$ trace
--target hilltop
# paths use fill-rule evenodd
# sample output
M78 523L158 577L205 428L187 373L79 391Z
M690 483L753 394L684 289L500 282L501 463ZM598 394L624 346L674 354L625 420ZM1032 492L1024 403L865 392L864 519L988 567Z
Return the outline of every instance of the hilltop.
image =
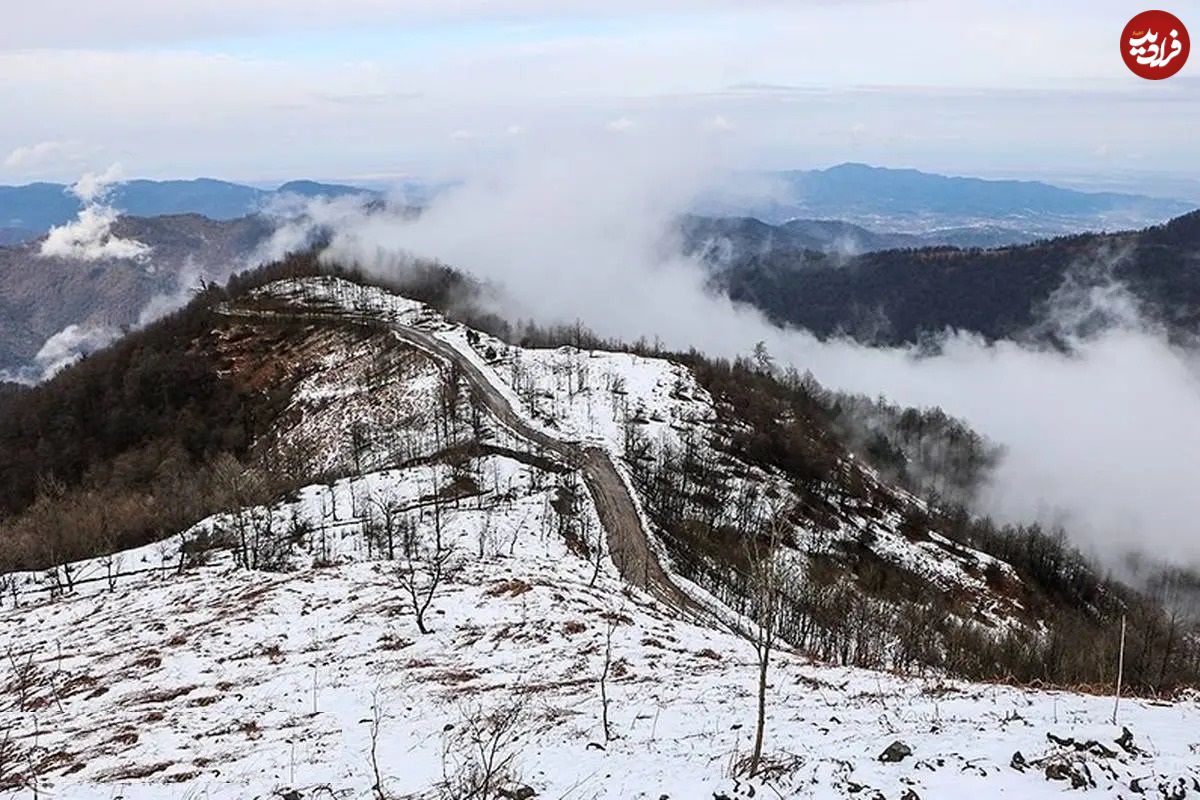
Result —
M1195 701L1129 702L1118 726L1106 725L1111 699L964 682L963 678L1086 683L1103 694L1116 658L1120 614L1134 618L1125 675L1129 691L1165 695L1192 681L1197 664L1183 625L1142 596L1096 575L1079 556L1036 529L1002 530L939 509L884 474L883 444L902 462L919 456L899 440L862 448L819 386L774 375L761 363L632 350L574 331L517 330L462 303L472 286L454 272L429 264L392 291L334 276L303 255L206 292L182 310L0 406L4 503L4 645L19 666L3 719L25 764L9 778L82 797L207 792L212 796L367 795L379 784L394 796L424 796L479 777L472 742L494 743L504 757L503 790L613 797L782 790L791 796L938 795L953 788L1034 796L1066 783L1111 796L1134 784L1153 792L1198 779L1190 753ZM767 771L751 784L733 779L745 769L757 677L749 636L761 614L753 576L765 540L778 570L780 650L771 682ZM878 758L897 739L912 752L893 764ZM605 736L599 682L604 667L610 727ZM435 582L426 610L412 601Z

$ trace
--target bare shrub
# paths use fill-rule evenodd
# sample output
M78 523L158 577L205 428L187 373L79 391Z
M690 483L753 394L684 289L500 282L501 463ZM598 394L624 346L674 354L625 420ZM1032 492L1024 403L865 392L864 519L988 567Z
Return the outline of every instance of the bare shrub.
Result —
M446 740L444 757L447 776L441 787L441 797L445 800L497 800L501 798L528 797L527 790L520 784L515 762L519 751L520 728L525 718L525 708L515 699L487 711L477 707L463 709L461 722Z

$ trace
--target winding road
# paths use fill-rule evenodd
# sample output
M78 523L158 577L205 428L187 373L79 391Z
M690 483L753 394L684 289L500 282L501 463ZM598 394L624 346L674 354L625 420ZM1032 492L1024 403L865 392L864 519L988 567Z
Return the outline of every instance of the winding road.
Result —
M284 317L386 325L396 340L444 363L453 364L466 379L479 399L497 421L517 437L549 452L579 470L593 500L601 524L605 531L610 554L623 580L644 589L661 602L687 616L706 617L705 609L672 581L655 554L628 485L605 449L555 437L529 424L512 406L493 380L472 360L451 344L423 330L382 318L349 310L321 311L310 308L300 311L261 310L226 306L221 312L231 316L270 318Z
M645 589L661 601L683 612L697 613L701 610L696 602L672 582L652 549L635 502L626 483L606 450L597 446L582 446L576 442L556 438L532 426L517 412L480 367L455 347L425 331L395 323L389 323L394 336L399 340L440 360L454 364L462 373L491 414L518 437L555 454L567 463L579 468L605 531L610 554L621 576L628 582Z

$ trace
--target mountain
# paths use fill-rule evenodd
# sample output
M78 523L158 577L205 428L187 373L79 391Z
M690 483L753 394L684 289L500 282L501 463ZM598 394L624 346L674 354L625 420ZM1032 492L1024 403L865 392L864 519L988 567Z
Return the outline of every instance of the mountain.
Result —
M991 225L936 230L918 234L879 232L841 220L792 219L776 226L751 217L707 217L686 214L678 223L684 251L716 264L752 255L763 255L773 250L810 250L830 254L853 255L880 250L937 246L991 247L1030 242L1034 237L1019 231Z
M333 184L320 183L309 180L294 180L281 185L273 193L280 195L297 195L310 198L319 197L327 197L331 198L369 194L376 195L376 192L357 187Z
M1192 212L1163 225L1130 232L1066 236L1025 245L985 250L930 248L867 253L854 258L778 247L746 251L717 264L712 283L735 299L758 307L779 323L806 328L822 336L845 332L876 343L911 343L949 328L975 332L993 340L1035 334L1049 321L1052 301L1064 301L1061 289L1120 283L1140 305L1147 317L1163 322L1178 338L1200 333L1200 212ZM744 238L751 243L763 241L760 228L757 235Z
M151 248L148 256L87 261L63 257L45 257L39 254L40 240L13 247L0 247L0 375L32 369L34 358L50 339L73 325L80 336L94 331L98 344L137 322L153 303L166 304L186 290L181 280L193 282L201 277L222 280L247 266L249 257L269 238L274 225L264 217L253 216L217 221L195 214L150 217L121 217L112 227L111 235L141 242Z
M303 181L291 181L271 190L206 178L190 180L131 180L114 185L108 200L125 214L145 217L163 215L198 214L217 220L233 219L253 213L276 198L287 195L339 197L350 195L379 196L375 191L350 186ZM38 234L46 232L50 227L68 222L79 213L80 203L63 184L36 183L23 186L0 186L0 228L18 228Z
M36 238L37 234L35 231L29 229L12 227L0 227L0 246L5 246L19 244L32 238Z
M879 447L856 450L846 399L774 374L762 365L599 345L584 332L514 328L472 305L481 288L449 268L424 264L386 288L304 253L203 291L184 308L0 404L0 644L18 666L0 721L11 734L4 785L78 798L125 797L558 797L747 797L774 788L790 797L939 796L965 788L982 796L1058 797L1065 785L1109 795L1112 786L1188 786L1200 773L1191 748L1200 711L1170 692L1198 680L1194 633L1149 599L1102 576L1060 541L1033 528L1002 528L919 500L876 467ZM1125 700L1116 726L1110 698L970 680L1110 686L1119 647L1125 651L1125 692L1156 697ZM767 744L761 773L745 779L760 690ZM947 452L946 442L884 443L910 455ZM763 629L780 637L765 662Z
M1183 201L1109 192L1081 192L1036 181L1000 180L945 176L911 169L894 169L847 163L821 170L786 171L755 176L756 180L774 187L769 200L740 199L734 195L716 193L701 201L697 213L721 216L753 216L775 223L798 217L835 218L881 230L921 233L943 228L995 225L1015 230L1029 237L1093 230L1110 230L1154 224L1195 209L1194 205Z
M81 207L78 199L67 192L67 186L60 184L39 182L21 186L0 186L0 227L27 230L42 233L55 225L61 224L75 217Z

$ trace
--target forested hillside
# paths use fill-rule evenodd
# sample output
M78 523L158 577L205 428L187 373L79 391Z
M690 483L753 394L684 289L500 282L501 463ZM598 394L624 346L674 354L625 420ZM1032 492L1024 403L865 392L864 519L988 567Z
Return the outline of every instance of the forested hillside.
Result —
M40 254L40 241L0 249L0 371L18 372L29 365L47 340L70 325L114 335L122 328L136 325L143 315L186 300L186 290L203 278L221 281L247 266L247 258L268 238L274 226L258 215L219 222L192 214L149 218L121 217L112 226L111 235L143 243L150 249L144 258L107 258L91 261Z
M1046 306L1069 276L1081 286L1120 282L1143 304L1144 314L1167 325L1175 335L1185 337L1200 330L1200 212L1194 212L1159 226L1136 232L1067 236L1026 245L988 250L944 248L887 250L852 258L784 248L754 251L719 265L712 281L735 300L755 305L779 323L806 328L823 337L843 332L871 342L889 344L910 343L948 328L974 332L993 340L1039 334L1038 327L1054 312Z

